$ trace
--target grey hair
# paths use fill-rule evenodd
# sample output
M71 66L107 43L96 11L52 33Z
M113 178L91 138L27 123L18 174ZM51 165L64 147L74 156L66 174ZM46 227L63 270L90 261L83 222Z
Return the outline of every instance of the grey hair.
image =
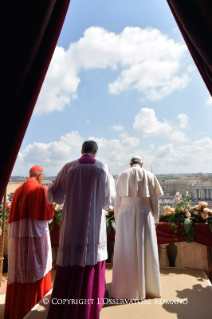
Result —
M89 141L85 141L82 146L82 150L84 153L88 153L92 154L93 152L98 150L98 146L96 142L92 140L87 140Z
M29 175L30 177L37 176L45 173L42 171L29 171Z
M139 156L133 156L131 159L131 164L143 164L143 159Z

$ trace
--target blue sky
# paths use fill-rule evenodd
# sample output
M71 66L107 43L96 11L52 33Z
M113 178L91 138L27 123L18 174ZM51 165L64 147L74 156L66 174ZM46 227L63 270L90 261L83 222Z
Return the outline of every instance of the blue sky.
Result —
M154 174L211 172L212 144L211 130L212 100L206 87L187 49L166 1L151 0L147 1L134 0L130 1L72 0L65 21L57 46L24 139L12 175L26 175L30 167L36 164L41 165L47 175L56 175L66 162L79 158L82 142L90 138L95 139L99 145L98 159L107 163L113 174L118 174L129 167L129 160L132 155L138 154L144 159L144 168L150 170L152 165Z

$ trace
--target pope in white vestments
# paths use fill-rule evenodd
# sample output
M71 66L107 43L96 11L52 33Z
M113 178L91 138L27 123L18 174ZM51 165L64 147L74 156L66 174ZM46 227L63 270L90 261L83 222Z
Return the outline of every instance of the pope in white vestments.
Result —
M142 168L143 162L140 156L134 156L131 160L131 168L125 171L119 175L116 185L116 196L114 202L114 208L115 220L117 225L115 241L113 264L113 275L111 297L121 299L133 299L156 298L161 296L161 291L158 252L156 234L155 228L159 220L158 203L158 196L164 194L155 175L143 169Z

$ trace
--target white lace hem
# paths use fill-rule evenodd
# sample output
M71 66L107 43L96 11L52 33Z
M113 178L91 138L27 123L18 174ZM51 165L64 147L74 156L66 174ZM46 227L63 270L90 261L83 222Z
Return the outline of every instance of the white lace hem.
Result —
M64 245L60 247L59 248L57 256L57 264L60 266L68 266L79 265L83 267L87 265L93 265L100 261L106 260L108 256L107 251L107 243L108 242L104 241L98 244L90 244L84 245L80 244L72 245Z
M9 224L8 239L8 283L10 284L15 282L22 283L31 283L41 279L51 270L52 266L52 260L51 245L48 227L48 221L29 220L25 219ZM33 226L27 229L27 225Z

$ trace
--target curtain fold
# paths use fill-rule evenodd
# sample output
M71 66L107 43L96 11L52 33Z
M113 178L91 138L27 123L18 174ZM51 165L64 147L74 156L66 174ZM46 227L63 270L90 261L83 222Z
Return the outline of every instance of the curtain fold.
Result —
M199 71L211 95L212 95L212 46L211 42L212 36L212 0L167 0L169 6L176 21L188 48Z
M0 195L1 200L8 182L32 114L36 102L50 62L59 37L68 8L70 0L18 0L14 1L10 0L2 0L0 4L0 107L0 118L1 122L0 129L0 146L1 154L0 158L1 166Z

